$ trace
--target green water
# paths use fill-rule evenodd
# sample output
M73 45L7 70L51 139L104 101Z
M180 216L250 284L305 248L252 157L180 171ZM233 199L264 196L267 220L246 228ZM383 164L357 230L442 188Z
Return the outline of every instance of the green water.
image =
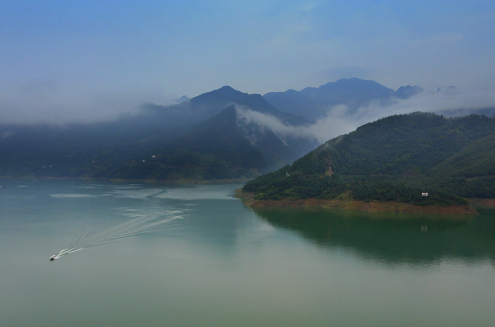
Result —
M309 209L268 209L252 211L232 196L237 185L221 185L170 187L162 185L136 185L73 181L27 180L0 180L0 205L0 326L388 326L495 326L495 210L483 210L475 219L446 219L442 217L358 213ZM172 218L152 231L85 249L49 263L48 258L82 236L114 220L109 232L119 231L119 224L132 222L137 219L153 221Z

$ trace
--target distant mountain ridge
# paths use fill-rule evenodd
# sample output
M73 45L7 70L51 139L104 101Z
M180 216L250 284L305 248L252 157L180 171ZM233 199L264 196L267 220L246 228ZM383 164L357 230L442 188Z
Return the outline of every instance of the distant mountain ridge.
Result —
M284 92L270 92L263 95L266 100L277 108L292 114L301 116L311 121L325 117L331 107L336 105L343 104L347 105L351 109L355 109L362 105L373 101L384 102L392 100L395 98L405 99L418 94L424 90L418 86L402 86L396 91L386 87L375 81L356 78L342 79L322 85L319 87L308 87L300 91L296 91L291 89Z
M197 96L178 104L169 106L164 106L153 104L148 104L144 106L145 110L152 111L164 115L168 115L172 118L177 120L198 123L207 119L217 114L225 108L233 104L241 107L245 107L251 110L271 115L278 118L285 124L299 126L309 123L302 117L297 117L293 115L279 110L269 103L259 94L249 94L238 91L229 86L224 86L220 88Z

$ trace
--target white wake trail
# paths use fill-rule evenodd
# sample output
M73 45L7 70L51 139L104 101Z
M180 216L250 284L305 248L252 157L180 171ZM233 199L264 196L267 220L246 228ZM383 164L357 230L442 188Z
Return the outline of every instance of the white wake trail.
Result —
M70 254L89 248L97 246L114 241L150 232L162 228L166 224L183 218L184 211L169 211L163 212L163 208L155 207L138 211L134 209L129 209L123 208L123 213L113 213L113 218L97 228L81 236L75 241L70 243L67 248L62 249L58 254L52 257L53 260L58 259L63 256ZM165 215L169 216L166 218L161 218ZM121 217L126 215L128 219Z

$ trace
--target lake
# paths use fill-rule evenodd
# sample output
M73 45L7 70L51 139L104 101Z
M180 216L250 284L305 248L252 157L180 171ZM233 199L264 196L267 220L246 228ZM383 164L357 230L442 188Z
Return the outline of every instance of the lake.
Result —
M333 326L495 326L495 210L482 209L476 218L366 213L316 209L249 209L233 196L236 185L171 186L70 180L0 180L0 192L0 326L9 326ZM83 249L50 262L49 257L74 243L73 247Z

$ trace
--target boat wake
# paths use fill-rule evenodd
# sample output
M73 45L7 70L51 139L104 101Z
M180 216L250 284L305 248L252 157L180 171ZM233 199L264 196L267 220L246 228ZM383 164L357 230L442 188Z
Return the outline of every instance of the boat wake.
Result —
M180 219L184 218L184 213L187 209L180 211L163 211L163 207L156 207L154 208L148 208L144 210L123 208L123 210L118 213L113 214L114 217L110 219L104 224L97 228L83 235L63 249L58 254L51 257L50 262L63 256L96 246L130 237L147 233L163 228Z

